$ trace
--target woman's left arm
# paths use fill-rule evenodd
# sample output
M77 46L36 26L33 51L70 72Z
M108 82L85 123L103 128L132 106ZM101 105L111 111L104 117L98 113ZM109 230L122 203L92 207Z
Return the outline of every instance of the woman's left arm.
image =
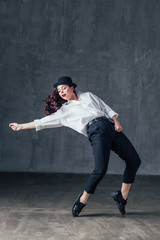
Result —
M114 122L115 131L119 132L122 131L123 128L122 127L116 117L116 116L115 114L112 118Z
M97 108L97 105L105 114L107 118L113 119L114 123L115 131L119 132L122 131L122 127L117 119L118 115L118 113L117 113L110 108L104 101L94 94L90 92L88 92L89 94L89 96Z

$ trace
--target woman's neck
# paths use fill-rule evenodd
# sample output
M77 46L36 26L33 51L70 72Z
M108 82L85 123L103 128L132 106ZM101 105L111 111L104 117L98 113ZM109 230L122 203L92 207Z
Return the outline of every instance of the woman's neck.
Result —
M66 100L69 101L74 100L79 101L79 100L76 94L74 92L73 95L71 95L70 99Z

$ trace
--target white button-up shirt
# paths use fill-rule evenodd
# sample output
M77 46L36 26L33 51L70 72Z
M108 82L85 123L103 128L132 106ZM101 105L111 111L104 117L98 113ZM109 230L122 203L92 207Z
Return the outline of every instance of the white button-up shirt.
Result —
M67 102L64 103L61 108L56 111L56 112L44 117L43 118L34 120L36 127L36 131L38 131L47 128L52 128L64 126L71 128L84 135L87 136L87 131L86 126L88 122L97 117L104 116L106 116L110 121L115 122L111 119L114 115L118 116L118 114L114 111L107 105L98 97L92 93L90 92L83 92L79 91L77 94L79 101L75 100L71 100Z

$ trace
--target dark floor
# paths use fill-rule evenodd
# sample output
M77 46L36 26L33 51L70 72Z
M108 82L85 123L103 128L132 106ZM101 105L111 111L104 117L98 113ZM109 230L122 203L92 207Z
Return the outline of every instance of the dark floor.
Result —
M116 203L111 199L111 194L114 190L118 190L120 187L122 176L118 175L107 175L99 185L94 195L90 197L86 207L84 208L79 217L75 218L71 216L71 208L78 194L82 191L88 175L59 174L0 173L0 183L1 187L0 196L0 240L83 240L103 239L106 240L160 240L160 176L137 176L136 181L131 190L126 208L127 213L125 217L121 216L116 207Z

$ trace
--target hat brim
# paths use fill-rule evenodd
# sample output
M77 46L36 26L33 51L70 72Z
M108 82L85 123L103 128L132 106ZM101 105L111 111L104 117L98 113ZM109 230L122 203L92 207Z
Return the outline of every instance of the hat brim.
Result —
M63 82L59 83L56 83L52 86L55 88L59 85L64 85L62 84L67 85L71 87L73 86L75 89L77 86L78 85L74 83L70 83Z

